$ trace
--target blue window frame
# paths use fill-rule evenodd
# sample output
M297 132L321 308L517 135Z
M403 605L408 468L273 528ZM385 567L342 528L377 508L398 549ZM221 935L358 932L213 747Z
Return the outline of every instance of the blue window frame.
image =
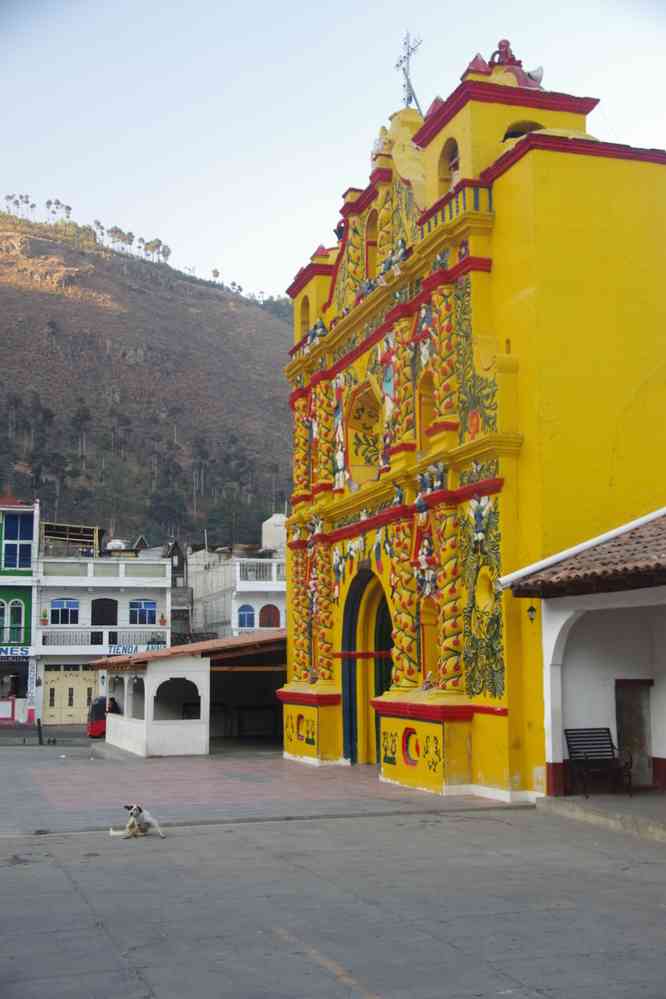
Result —
M51 601L50 623L56 625L79 624L79 601L76 599L58 598Z
M250 605L243 605L239 608L238 615L238 626L241 628L255 628L255 613L254 608Z
M137 625L154 625L156 622L156 602L151 600L132 600L130 603L130 624Z
M33 513L22 514L8 513L4 517L4 523L3 568L8 569L31 569L33 531Z

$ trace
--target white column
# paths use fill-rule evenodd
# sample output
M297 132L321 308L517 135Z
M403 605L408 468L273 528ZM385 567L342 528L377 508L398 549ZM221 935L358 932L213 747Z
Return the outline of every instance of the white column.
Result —
M560 763L564 760L563 734L564 724L562 704L562 667L567 638L574 623L586 611L558 605L558 601L544 600L542 604L542 644L543 666L544 708L544 721L547 763Z

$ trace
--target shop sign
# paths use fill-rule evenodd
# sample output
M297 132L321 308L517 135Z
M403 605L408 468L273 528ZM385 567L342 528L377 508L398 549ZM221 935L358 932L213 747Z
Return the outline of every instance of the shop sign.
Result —
M0 646L0 658L10 658L29 657L31 652L30 647L20 646Z
M112 645L109 648L109 654L112 656L131 656L143 652L160 651L166 648L166 643L148 643L143 645L134 644Z

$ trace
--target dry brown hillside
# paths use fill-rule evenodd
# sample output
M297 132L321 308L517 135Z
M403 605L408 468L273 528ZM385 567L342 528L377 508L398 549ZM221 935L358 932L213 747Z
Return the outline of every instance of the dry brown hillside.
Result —
M38 225L0 213L0 334L3 346L0 374L0 477L20 494L40 493L50 516L96 520L119 531L193 531L202 526L242 534L256 500L286 489L289 463L289 412L282 370L290 340L290 327L261 307L212 283L198 281L163 264L156 264L98 246L92 230L69 223Z

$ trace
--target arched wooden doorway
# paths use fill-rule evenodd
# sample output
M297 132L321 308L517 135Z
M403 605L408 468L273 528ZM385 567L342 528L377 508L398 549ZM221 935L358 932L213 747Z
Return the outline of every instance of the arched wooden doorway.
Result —
M343 621L342 696L343 706L343 756L352 763L378 763L379 720L369 701L390 689L392 665L391 652L392 644L392 622L389 608L380 580L369 570L360 570L353 581L346 600Z

